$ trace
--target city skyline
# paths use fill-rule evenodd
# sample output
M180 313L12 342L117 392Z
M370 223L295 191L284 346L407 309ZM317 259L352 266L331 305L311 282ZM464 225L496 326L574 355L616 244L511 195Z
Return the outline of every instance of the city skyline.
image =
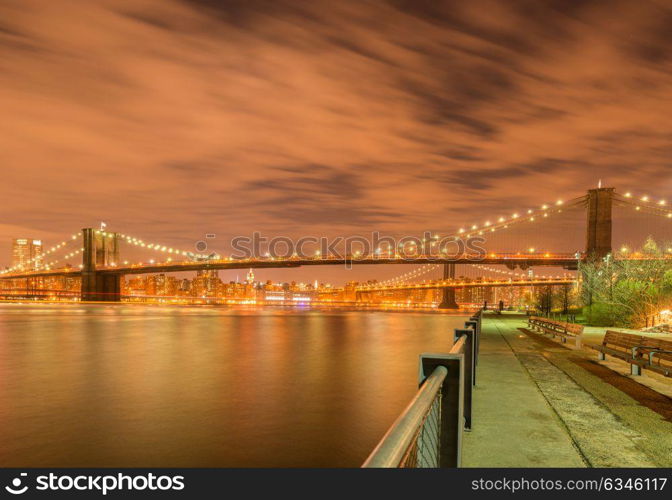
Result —
M509 307L525 307L536 294L559 285L564 287L566 298L578 282L575 274L564 272L551 276L536 273L532 267L522 263L518 272L515 268L485 266L475 262L449 272L445 265L427 263L388 280L380 281L374 278L362 282L351 280L339 285L322 282L316 278L313 282L277 281L270 279L257 279L251 266L241 281L238 271L235 280L220 279L220 269L200 268L193 274L186 271L134 273L132 266L118 278L118 284L87 300L182 304L216 303L239 304L349 305L407 307L445 307L447 289L436 286L451 273L450 284L456 306L501 301ZM12 243L12 267L0 270L0 274L28 273L25 278L8 279L0 282L0 294L3 298L63 301L85 300L86 266L88 252L76 233L69 240L43 249L43 241L29 238L13 238ZM100 229L89 229L81 235L84 240L92 238L91 258L103 269L129 265L122 257L121 246L123 241L159 253L166 253L183 257L189 255L172 248L154 246L126 235L107 232L106 225L102 223ZM171 265L172 258L164 257L156 265ZM223 263L218 255L215 260L206 259L209 265ZM75 259L81 255L83 264L78 265ZM191 264L202 265L197 257ZM153 265L156 260L151 259L147 264ZM427 247L431 248L434 243L428 242ZM257 271L268 271L262 267Z
M35 0L3 3L0 48L4 68L0 102L12 117L1 130L5 180L0 189L6 218L0 226L0 253L13 235L24 234L51 241L78 228L97 225L100 220L184 248L212 232L224 248L232 237L258 230L271 235L356 234L374 229L405 233L444 231L517 207L556 201L559 191L576 197L599 182L661 198L669 188L669 102L669 6L664 2L567 3L433 2L340 3L163 1L123 2L54 3ZM353 279L386 270L352 270ZM344 270L320 270L332 281ZM359 20L379 20L363 31ZM284 270L273 278L291 278ZM74 17L91 22L72 24Z

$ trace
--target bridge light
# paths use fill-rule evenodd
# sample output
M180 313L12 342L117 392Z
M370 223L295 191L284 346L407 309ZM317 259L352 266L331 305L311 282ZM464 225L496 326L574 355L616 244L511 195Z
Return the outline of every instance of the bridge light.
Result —
M559 205L563 205L563 201L562 200L558 200L556 203L556 205L561 206Z
M527 213L530 214L531 214L534 212L530 209L528 209Z
M631 198L632 197L632 193L628 192L626 192L624 196L627 198Z
M128 261L124 261L124 263L123 261L124 265L128 265Z
M472 230L476 230L478 227L478 226L474 224L473 226L472 224Z
M662 206L666 205L666 201L665 200L661 200L657 203L661 206Z
M150 264L154 264L155 262L155 260L154 259L150 259L149 262Z
M646 195L642 197L641 200L641 201L645 202L648 202L649 201L649 197Z
M641 209L641 207L640 206L636 206L635 209L636 211L640 211Z
M486 221L484 225L486 226L484 227L488 227L492 224L491 223L490 221Z
M498 220L499 223L505 222L503 221L505 220L504 217L500 217Z
M672 218L672 213L668 213L667 216L668 218Z
M464 228L460 228L458 232L459 234L463 234L465 231L465 229Z
M512 217L514 219L518 218L520 216L516 213L514 213Z
M547 210L548 208L549 207L545 204L541 206L542 210Z
M530 249L529 247L529 252L532 253L536 252L535 251L535 248L531 247Z

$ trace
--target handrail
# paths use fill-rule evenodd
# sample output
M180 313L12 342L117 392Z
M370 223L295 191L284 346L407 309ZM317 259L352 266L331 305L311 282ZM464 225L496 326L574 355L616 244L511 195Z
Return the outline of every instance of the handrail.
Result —
M397 468L412 445L421 428L430 409L440 391L448 372L445 366L438 366L425 381L411 402L397 419L361 467L368 468ZM464 336L461 340L462 350L464 345ZM461 343L457 342L454 347Z
M368 468L394 468L407 466L413 463L414 456L418 451L419 441L426 437L427 424L434 425L431 432L439 433L433 436L430 454L433 458L427 463L431 467L445 466L444 451L440 442L445 441L441 436L442 432L450 433L448 413L454 414L454 421L461 429L463 417L465 428L471 428L471 396L466 397L466 391L471 391L472 377L465 374L459 369L450 368L453 379L450 379L448 365L440 364L434 367L430 365L426 367L432 369L431 374L425 378L413 399L389 429L361 467ZM441 360L460 363L473 355L473 336L462 334L455 342L446 356ZM453 460L459 464L460 432L456 427L457 436L453 449ZM421 377L424 370L422 366L425 356L433 357L438 355L421 355ZM446 399L446 390L460 392L453 392L452 398ZM467 369L471 372L472 363L468 362ZM453 389L446 389L453 384ZM459 379L454 378L458 373Z
M465 349L467 338L466 336L461 336L453 345L450 351L448 352L451 354L461 354L465 352Z

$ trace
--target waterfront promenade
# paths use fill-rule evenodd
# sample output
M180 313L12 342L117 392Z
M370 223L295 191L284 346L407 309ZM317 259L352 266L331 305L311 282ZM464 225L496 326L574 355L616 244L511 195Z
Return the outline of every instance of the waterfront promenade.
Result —
M672 467L672 399L661 392L672 387L672 381L644 374L646 385L621 374L628 373L628 365L612 361L608 365L596 363L596 352L586 347L578 349L526 331L526 317L506 315L486 315L483 324L477 386L474 393L474 424L472 433L465 433L462 466L469 467ZM601 342L602 330L589 328L584 340L587 345Z

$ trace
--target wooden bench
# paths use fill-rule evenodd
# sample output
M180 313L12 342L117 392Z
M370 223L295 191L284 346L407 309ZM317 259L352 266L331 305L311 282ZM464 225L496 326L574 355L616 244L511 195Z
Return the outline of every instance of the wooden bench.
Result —
M566 343L567 338L574 338L576 347L578 348L582 347L582 342L583 326L575 324L552 320L535 316L531 316L528 320L528 326L534 330L544 333L550 334L554 337L560 335L562 343Z
M562 341L565 342L568 337L574 338L576 347L581 349L582 345L583 332L584 328L583 325L576 324L572 323L564 323L565 327L564 335L562 333Z
M548 323L550 321L545 318L540 317L536 316L530 316L528 319L528 326L533 330L541 332Z
M664 339L647 337L643 337L643 346L638 351L642 357L646 359L648 363L644 368L658 373L668 377L672 377L672 341Z
M534 329L540 320L541 318L533 315L528 317L528 327L532 329Z
M598 360L605 360L607 355L626 361L631 367L631 375L641 375L641 369L647 369L659 373L667 377L672 377L672 341L619 332L608 330L605 334L602 344L590 347L598 351Z
M534 316L528 317L528 326L537 331L543 332L547 329L554 329L554 322L546 318Z

